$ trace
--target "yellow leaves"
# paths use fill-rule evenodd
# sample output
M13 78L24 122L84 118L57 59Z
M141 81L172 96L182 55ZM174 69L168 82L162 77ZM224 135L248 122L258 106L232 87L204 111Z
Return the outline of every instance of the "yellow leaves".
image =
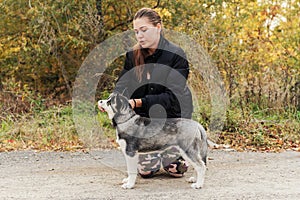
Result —
M246 123L240 121L237 125L235 132L225 132L221 133L220 138L226 144L230 144L230 146L238 151L259 151L276 152L280 152L288 150L300 151L300 145L299 141L300 137L298 134L297 136L289 133L290 125L292 124L274 124L266 121L263 125L261 121L254 121Z
M0 152L6 151L10 151L22 148L23 144L12 139L5 139L7 140L0 141Z
M287 51L289 55L294 57L299 56L295 49L291 47L289 47L285 50Z
M2 143L3 144L12 144L16 142L12 139L5 139L7 140L3 140Z
M163 19L166 18L168 19L172 17L172 14L165 8L156 8L155 11L158 12Z
M19 47L13 47L9 48L6 52L7 54L18 53L19 52L21 48Z
M83 149L83 145L77 140L66 141L52 142L47 143L40 141L30 141L32 140L27 141L8 139L10 140L6 140L0 141L0 152L14 151L19 150L26 150L31 149L29 150L48 151L75 151Z
M3 51L0 55L0 59L3 58L15 56L13 55L19 53L21 48L19 47L12 47L10 48L6 48L8 49L3 48Z

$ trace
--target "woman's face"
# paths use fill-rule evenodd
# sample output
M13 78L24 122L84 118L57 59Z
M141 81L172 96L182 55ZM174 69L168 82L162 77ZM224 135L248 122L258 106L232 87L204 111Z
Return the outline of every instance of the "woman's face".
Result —
M138 42L142 48L147 48L156 49L158 46L159 41L160 37L161 28L161 24L159 23L155 26L150 22L149 21L147 17L141 17L143 18L139 18L133 21L133 26L135 33L136 38Z

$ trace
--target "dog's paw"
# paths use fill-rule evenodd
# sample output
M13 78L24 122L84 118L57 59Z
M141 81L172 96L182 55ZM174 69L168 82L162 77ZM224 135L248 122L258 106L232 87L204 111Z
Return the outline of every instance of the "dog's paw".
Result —
M123 185L124 184L128 182L128 178L124 178L122 181Z
M204 186L203 185L195 183L194 183L190 186L194 189L200 189Z
M124 183L122 186L123 189L132 189L134 186L134 184Z
M195 183L196 182L196 178L194 177L190 177L188 180L189 183Z

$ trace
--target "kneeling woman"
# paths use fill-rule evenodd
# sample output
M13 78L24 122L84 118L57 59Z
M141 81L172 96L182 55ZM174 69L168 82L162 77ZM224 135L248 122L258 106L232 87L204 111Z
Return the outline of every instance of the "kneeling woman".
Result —
M162 34L162 25L161 18L157 12L149 8L142 8L134 15L133 26L137 42L131 51L127 52L124 67L116 84L114 92L122 93L130 99L129 102L136 113L144 117L157 118L191 118L193 110L191 93L186 84L189 72L189 66L184 52L181 48L165 39ZM177 177L181 177L187 170L187 165L180 155L177 149L169 149L160 154L158 153L147 154L139 157L139 165L138 169L139 173L142 177L152 177L156 172L160 170L161 166L171 175Z

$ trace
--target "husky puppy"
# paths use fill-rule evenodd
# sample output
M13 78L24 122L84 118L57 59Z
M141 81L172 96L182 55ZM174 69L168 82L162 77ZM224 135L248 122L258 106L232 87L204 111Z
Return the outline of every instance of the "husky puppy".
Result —
M123 180L122 188L127 189L134 187L137 175L138 154L156 151L161 151L174 146L178 148L182 157L190 163L195 169L197 177L195 178L191 177L188 181L193 183L190 187L197 189L203 187L204 179L206 168L207 152L208 146L206 133L204 129L198 122L188 119L181 118L161 119L144 118L135 113L128 102L128 99L122 95L114 92L107 100L99 100L98 105L102 107L107 112L110 119L112 119L116 129L117 141L120 146L125 157L127 167L128 177Z

